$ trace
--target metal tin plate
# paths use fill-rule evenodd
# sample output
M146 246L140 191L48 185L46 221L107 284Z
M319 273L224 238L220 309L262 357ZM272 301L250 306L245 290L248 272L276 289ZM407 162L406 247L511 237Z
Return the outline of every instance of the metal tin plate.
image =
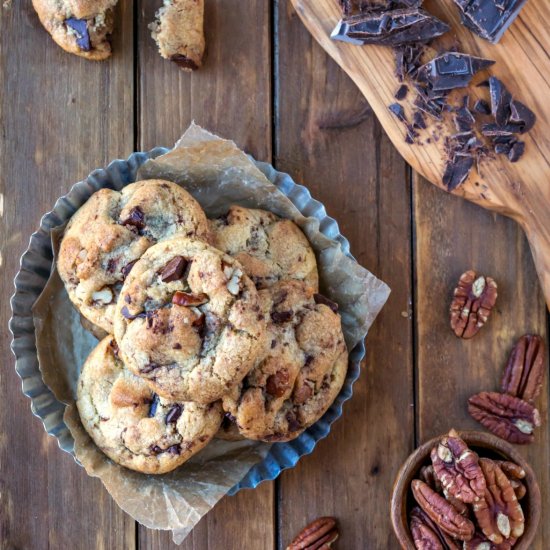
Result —
M104 169L95 170L84 180L74 185L68 194L58 199L52 211L46 214L41 220L39 229L31 235L29 246L21 258L20 269L15 278L15 293L11 299L12 316L9 326L12 336L11 348L16 358L15 369L22 381L22 391L31 401L31 412L41 419L47 433L55 437L61 449L74 456L74 441L63 419L65 405L58 401L43 381L38 362L34 327L31 308L47 282L51 271L53 258L50 235L51 229L65 223L72 215L94 192L105 187L119 190L126 185L135 181L138 169L147 160L166 153L168 149L159 147L147 152L134 153L126 160L115 160ZM352 396L352 386L360 372L360 363L366 354L363 341L352 350L346 379L340 394L322 418L292 442L273 444L266 458L251 469L241 481L230 490L229 494L234 494L244 488L253 488L263 481L275 479L282 470L295 466L301 457L312 452L317 442L328 435L333 422L341 416L343 403ZM312 197L306 188L295 183L289 175L275 170L270 164L255 161L257 166L276 187L291 200L304 216L318 218L322 234L341 243L343 252L351 257L349 242L340 234L337 222L328 216L323 205Z

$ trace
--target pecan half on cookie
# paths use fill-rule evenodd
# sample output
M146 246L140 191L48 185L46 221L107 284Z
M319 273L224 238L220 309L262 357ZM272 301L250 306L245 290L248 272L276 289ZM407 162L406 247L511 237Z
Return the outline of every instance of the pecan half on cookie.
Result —
M518 340L511 353L502 379L501 388L502 392L515 396L532 403L541 391L545 368L544 359L544 344L542 338L536 335L524 335Z
M450 308L450 321L451 327L456 336L465 339L472 338L481 328L487 321L491 311L495 304L497 296L497 284L491 277L477 276L474 271L470 270L461 275L457 286L454 292L453 299Z
M540 425L540 412L529 403L511 395L494 392L482 392L471 397L468 401L468 411L472 417L497 436L511 443L520 444L530 443L534 440L533 430Z

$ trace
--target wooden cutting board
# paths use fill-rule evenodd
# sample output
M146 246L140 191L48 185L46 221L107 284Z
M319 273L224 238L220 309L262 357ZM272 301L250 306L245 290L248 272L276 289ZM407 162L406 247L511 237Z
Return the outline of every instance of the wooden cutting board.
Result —
M498 44L494 45L480 38L461 25L458 11L451 0L427 0L424 4L427 10L452 26L452 30L435 41L431 46L440 51L458 46L460 51L497 61L488 71L477 74L468 90L472 99L482 98L489 99L487 89L474 86L491 74L501 79L512 95L532 109L537 114L537 123L531 131L520 137L526 142L526 152L520 161L514 164L501 155L483 161L480 166L481 175L474 168L467 181L453 193L480 205L511 217L521 224L527 235L548 306L550 307L550 0L529 0L518 17ZM442 178L445 160L443 135L457 133L451 119L444 121L442 130L437 130L433 123L419 135L422 144L407 144L404 139L405 131L403 124L388 111L388 106L395 101L394 95L400 84L394 74L394 55L391 48L376 46L357 46L330 39L330 34L342 15L337 0L291 0L302 21L317 41L354 81L367 99L396 148L412 167L432 183L444 189ZM415 95L412 88L403 104L409 116ZM466 90L458 90L458 98Z

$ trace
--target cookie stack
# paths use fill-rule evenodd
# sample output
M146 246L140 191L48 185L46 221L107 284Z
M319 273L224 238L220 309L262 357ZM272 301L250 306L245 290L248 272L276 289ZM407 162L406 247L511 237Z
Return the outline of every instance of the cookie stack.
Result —
M104 188L93 195L73 216L61 241L57 266L70 298L94 334L103 338L84 363L78 385L77 406L84 426L101 451L121 465L145 473L163 473L175 469L209 443L214 436L229 439L246 438L265 441L287 441L294 438L319 419L334 401L344 382L349 361L336 304L318 293L318 275L315 255L302 231L292 222L265 211L232 206L224 217L210 221L194 198L176 184L160 180L146 180L129 185L119 192Z

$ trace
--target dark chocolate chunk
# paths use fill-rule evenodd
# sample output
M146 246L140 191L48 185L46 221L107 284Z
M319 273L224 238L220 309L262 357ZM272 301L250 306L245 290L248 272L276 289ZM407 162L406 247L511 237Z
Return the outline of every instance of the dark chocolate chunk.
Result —
M416 110L413 115L413 127L419 129L426 129L427 127L426 123L421 111L420 110Z
M178 404L174 404L170 409L166 415L166 424L174 423L178 422L177 421L180 417L183 411L182 406Z
M134 315L129 312L128 308L125 306L121 309L121 313L126 319L131 320L133 320L137 318L142 318L146 317L146 313L144 312L139 313Z
M76 37L76 42L79 48L83 51L91 51L91 45L90 38L87 26L87 21L83 19L71 18L65 19L65 25L73 31Z
M467 87L475 73L488 67L494 64L494 61L458 52L447 52L436 57L432 60L424 65L418 70L417 79L420 82L426 83L430 89L436 91Z
M403 84L402 84L396 92L394 97L398 100L404 100L407 95L409 89L407 85Z
M462 22L465 26L481 37L493 43L497 43L507 29L518 15L526 0L454 0L454 3L459 7Z
M419 8L424 0L338 0L344 16L348 16L371 11L385 11L400 8Z
M465 96L461 107L457 109L456 113L454 117L454 122L456 127L459 132L466 132L472 130L475 123L475 119L468 107L468 96Z
M179 455L181 452L181 447L179 444L175 444L166 449L166 452L168 452L173 455Z
M400 82L407 76L414 79L419 68L422 64L421 59L424 49L424 45L420 43L413 43L400 46L394 48L396 68L395 72Z
M489 86L491 102L491 112L497 125L504 126L508 121L511 115L511 106L512 96L500 80L495 77L490 77L489 82Z
M129 274L137 261L138 260L135 260L130 262L121 268L121 273L124 281Z
M293 315L292 311L285 311L279 312L275 311L271 313L271 318L274 323L283 323L288 321L292 319Z
M517 142L513 144L508 154L509 161L513 163L518 161L523 155L525 150L525 143L521 141L517 141Z
M147 374L161 367L159 365L155 363L149 363L149 364L140 369L140 373L143 374Z
M167 283L179 280L183 275L184 270L188 263L186 259L181 256L176 256L164 266L160 275L162 281Z
M159 396L155 393L152 401L150 405L148 416L151 418L155 416L160 400L159 401Z
M483 124L481 128L481 133L487 137L504 137L511 136L515 134L520 133L521 126L513 124L508 124L501 126L494 123L488 124Z
M417 135L413 128L409 123L406 117L403 107L397 103L389 105L388 109L405 125L407 132L405 140L408 143L413 143Z
M466 180L474 163L474 159L472 155L468 154L456 153L452 158L448 160L443 177L443 182L449 191L456 189L459 185L463 184Z
M520 126L520 133L525 133L532 129L536 121L536 117L534 113L526 106L522 103L514 99L510 103L510 116L509 121Z
M338 304L335 302L322 295L322 294L317 293L313 296L316 304L322 304L327 306L335 313L337 313L339 308Z
M508 155L511 150L513 145L516 142L505 142L501 143L496 143L494 147L494 150L496 154L501 154Z
M175 54L170 57L170 60L180 67L187 70L194 70L198 69L198 65L191 59L181 54Z
M122 220L122 225L134 227L138 230L145 228L144 214L140 207L137 206L132 208L130 212L128 217L123 221Z
M156 445L154 445L150 447L151 454L152 453L156 455L159 454L163 452L163 448L162 450L159 446Z
M288 423L288 427L289 431L293 432L301 429L301 424L294 413L290 412L286 414L286 419Z
M421 9L417 8L410 8L379 12L367 12L345 18L339 22L331 36L334 39L359 45L368 44L374 44L392 46L396 46L413 42L427 42L451 29L447 24Z
M480 114L488 115L491 114L491 107L485 100L481 99L474 104L474 111Z

